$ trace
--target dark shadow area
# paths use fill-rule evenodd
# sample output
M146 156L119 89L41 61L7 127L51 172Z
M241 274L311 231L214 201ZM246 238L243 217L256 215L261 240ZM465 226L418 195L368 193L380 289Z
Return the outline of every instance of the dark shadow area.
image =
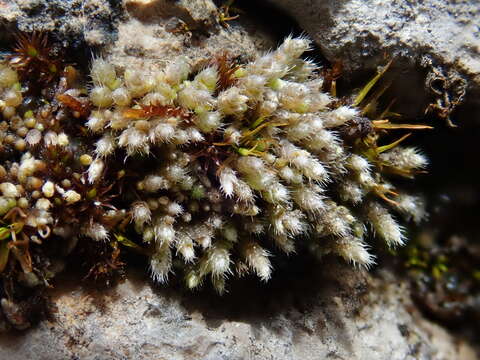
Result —
M339 296L349 299L352 293L360 295L367 291L366 281L359 275L351 274L354 270L341 268L346 265L335 258L327 257L320 262L306 254L301 253L294 257L274 260L275 270L271 279L268 283L261 282L256 276L249 276L239 279L231 279L228 284L228 292L222 296L217 295L214 290L209 284L196 292L184 292L184 298L183 305L187 308L199 310L207 317L213 320L225 318L233 320L268 322L268 318L276 314L285 312L294 308L301 312L308 312L319 299L328 299L332 292ZM331 269L346 273L358 280L358 285L353 289L348 289L347 283L352 283L346 279L338 278ZM361 296L356 299L361 304Z
M419 189L426 194L430 216L429 221L425 224L426 232L430 235L434 242L427 247L432 255L445 262L447 269L444 275L439 279L423 278L415 280L416 291L414 295L416 301L429 317L460 332L469 333L478 344L480 329L479 325L480 315L480 279L478 275L480 260L480 232L479 228L480 200L480 172L478 168L478 143L480 139L479 115L480 111L478 106L466 103L453 114L452 119L459 127L451 129L440 123L435 131L428 136L424 135L418 139L422 148L431 160L428 175L420 177L418 181Z
M230 25L233 26L238 22L253 36L256 32L274 34L277 44L281 43L285 37L291 35L295 37L305 35L305 31L301 29L297 22L279 8L264 1L238 1L233 4L239 10L235 13L239 15L238 20L231 21ZM315 61L318 65L325 66L330 66L329 62L324 56L319 48L315 46L312 50L305 54L305 56ZM225 1L221 0L216 1L217 6L221 6Z

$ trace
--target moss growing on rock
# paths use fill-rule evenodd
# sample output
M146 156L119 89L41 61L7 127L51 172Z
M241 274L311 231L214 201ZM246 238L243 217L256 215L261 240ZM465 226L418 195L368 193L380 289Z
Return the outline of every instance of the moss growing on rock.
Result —
M121 72L102 58L92 60L89 79L82 79L70 65L55 71L62 76L42 94L36 106L25 110L24 89L14 68L6 62L0 66L1 155L4 160L0 172L0 212L2 216L0 262L3 278L28 278L32 284L45 283L53 276L54 259L79 247L89 247L83 254L98 252L89 274L98 277L121 269L120 250L131 249L147 256L153 280L165 283L171 274L184 277L187 288L197 288L208 278L219 293L224 293L226 278L252 273L266 282L272 275L271 249L276 248L286 254L294 253L297 248L307 248L319 256L332 252L354 264L368 267L375 262L368 243L370 232L392 247L403 245L406 240L399 217L418 222L426 215L421 198L402 192L394 183L396 177L412 178L427 166L427 159L415 148L400 145L405 136L386 145L382 137L393 129L426 128L418 125L393 124L383 118L368 120L365 97L386 68L352 100L337 98L324 90L326 82L315 64L300 57L311 47L308 39L289 37L274 51L247 63L234 63L224 54L200 69L192 69L188 58L177 58L164 68L147 73L131 67Z

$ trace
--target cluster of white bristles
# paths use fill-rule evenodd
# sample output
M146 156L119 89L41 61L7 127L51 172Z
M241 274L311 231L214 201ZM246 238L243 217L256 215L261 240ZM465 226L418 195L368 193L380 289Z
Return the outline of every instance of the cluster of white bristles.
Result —
M155 250L149 262L154 280L164 282L174 270L183 271L188 288L198 287L208 276L219 293L225 290L225 280L229 275L253 273L266 282L271 276L271 248L276 247L289 254L302 245L318 254L335 253L352 263L367 267L374 263L374 258L368 251L366 225L370 225L376 235L392 247L405 243L404 231L388 211L389 207L415 221L420 221L424 215L422 200L416 197L400 193L395 202L386 202L374 194L384 194L394 187L382 176L381 167L388 166L404 171L418 170L426 166L426 159L414 149L397 147L373 159L352 152L343 142L337 130L361 115L354 107L333 105L335 99L322 91L323 80L318 74L316 65L300 58L310 45L308 39L288 37L278 49L236 69L231 86L219 89L219 67L211 65L195 73L186 58L179 58L154 74L130 69L121 72L100 57L93 61L91 72L93 84L88 96L94 108L85 124L96 139L95 148L80 160L87 168L84 183L95 184L101 180L109 161L118 161L118 155L151 157L157 170L143 173L135 185L135 200L129 208L135 230ZM25 211L30 207L46 211L55 204L46 204L55 191L63 199L62 206L67 206L81 200L78 194L69 193L67 184L49 184L47 178L32 187L44 201L33 204L31 195L23 202ZM9 174L1 167L2 176L10 180L0 184L0 215L4 213L23 197L22 187L35 173L35 168L23 177ZM7 119L16 103L11 87L18 81L6 70L0 67L0 83L3 99L0 105ZM89 223L82 226L82 233L97 241L109 238L109 233L100 223ZM149 108L168 107L175 110L162 115L130 116ZM39 167L41 162L26 154L16 166L18 173L28 164ZM31 121L36 143L51 139ZM51 134L57 142L68 143L60 134ZM189 117L178 115L178 108Z
M328 108L333 99L321 91L323 80L316 73L316 65L299 57L310 47L306 38L287 38L278 49L237 69L235 85L217 92L218 68L210 65L193 76L187 59L178 59L156 74L148 74L127 70L122 77L117 75L113 66L100 59L93 61L92 76L95 86L90 95L92 102L98 107L86 124L92 131L102 135L96 146L97 158L106 161L116 148L125 148L127 155L148 155L153 147L164 147L166 156L158 161L157 171L144 176L137 186L144 199L133 204L131 209L136 229L145 242L154 242L157 250L151 261L152 276L158 281L165 282L173 268L175 254L186 263L186 285L191 288L199 286L208 274L218 292L223 292L225 279L229 274L253 272L263 280L270 279L272 269L267 248L275 245L288 254L295 251L297 241L306 241L319 254L334 252L353 263L368 267L374 262L364 238L365 224L370 224L376 234L391 246L404 244L403 230L380 200L370 200L375 189L386 189L390 186L366 158L349 152L334 130L360 115L357 109L346 106ZM198 160L188 149L205 140L206 136L215 133L233 154L211 174L206 174ZM179 117L153 117L142 119L129 119L122 115L125 107L138 108L142 105L181 107L194 113L193 122L187 123ZM413 149L397 148L382 155L382 162L408 170L423 168L426 164L425 158ZM397 209L418 222L425 212L419 198L400 194ZM266 150L259 152L241 146L251 130L268 145ZM325 195L329 187L337 191L344 204L337 204Z

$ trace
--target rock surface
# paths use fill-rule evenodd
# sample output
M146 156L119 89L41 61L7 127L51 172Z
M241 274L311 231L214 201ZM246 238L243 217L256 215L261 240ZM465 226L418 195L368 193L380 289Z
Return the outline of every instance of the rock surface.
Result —
M115 35L115 24L122 16L120 2L113 2L105 0L20 0L17 1L0 0L0 26L8 31L2 31L1 41L5 35L8 41L17 29L24 32L41 31L56 33L61 39L69 41L73 45L77 42L83 44L84 39L88 45L100 46L112 41Z
M386 62L385 57L394 58L405 89L396 89L407 95L408 99L402 107L413 110L405 115L409 117L427 110L436 115L443 118L451 125L459 120L454 110L464 103L474 108L474 113L480 110L480 28L477 20L480 16L480 2L476 0L446 1L430 0L418 1L345 0L263 0L273 6L277 6L293 18L308 35L313 38L326 57L332 62L342 61L345 77L367 70L373 71L378 65ZM476 117L469 116L469 120L478 125ZM436 108L427 107L431 104L440 105ZM453 121L449 116L453 113Z
M330 60L341 60L348 70L363 69L377 65L382 62L385 54L395 57L407 56L414 63L420 62L423 57L429 57L436 63L447 68L452 68L470 77L477 88L480 84L480 28L477 20L480 16L480 1L440 1L436 0L414 1L356 0L269 0L295 18L299 24L316 42Z
M434 359L438 360L475 359L473 352L466 344L451 336L442 329L421 317L409 299L409 291L405 285L393 282L387 277L375 279L366 273L335 262L330 261L322 265L323 271L313 274L306 271L284 281L275 281L267 287L261 285L253 286L246 282L234 286L229 294L223 298L212 296L208 288L199 294L182 293L176 289L157 289L150 286L143 275L130 273L127 281L112 289L101 291L74 287L70 278L59 284L53 296L58 308L55 322L44 322L23 336L13 335L0 337L0 358L13 360L114 359L166 359L170 360L191 359L217 360L224 359L298 359L307 360L333 358L340 359L369 359L373 360Z

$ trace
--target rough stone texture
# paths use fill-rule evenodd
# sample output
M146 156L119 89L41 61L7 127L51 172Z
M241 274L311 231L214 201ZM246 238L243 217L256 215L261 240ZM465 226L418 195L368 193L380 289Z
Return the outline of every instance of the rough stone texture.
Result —
M58 307L55 321L42 323L25 333L4 335L0 339L0 359L62 360L67 359L259 359L407 359L464 360L476 358L470 347L420 315L410 300L408 286L397 282L387 272L376 278L335 262L306 264L302 272L295 272L285 279L277 272L272 283L267 285L246 281L231 287L231 293L222 298L215 297L210 289L189 295L176 288L160 289L151 287L145 275L130 273L125 282L112 289L101 291L79 287L77 279L67 278L57 284L52 296ZM248 14L240 16L241 24L226 30L218 24L217 10L211 1L126 0L122 2L101 0L0 0L0 29L54 30L59 38L78 40L91 46L102 46L103 54L120 67L127 67L134 62L145 67L162 66L180 54L188 56L200 65L223 49L242 57L252 56L258 51L274 47L275 37L259 24L248 23ZM471 36L479 29L468 30L477 11L465 2L453 2L447 12L434 0L423 1L423 5L394 2L349 0L339 1L274 0L296 17L302 27L314 37L330 59L340 58L352 69L365 69L382 63L384 48L394 55L405 54L416 62L425 54L435 57L439 63L473 75L478 74L478 60L473 56L479 47L464 45L478 41ZM0 41L8 41L11 34L0 31ZM454 19L451 8L465 9ZM413 19L424 21L423 25L414 24ZM440 23L446 32L440 33ZM379 6L374 12L371 4Z
M269 287L251 285L246 281L233 287L230 294L222 298L212 296L209 288L199 294L183 293L177 289L153 289L142 275L130 273L127 281L112 289L102 291L83 289L73 285L71 279L59 284L53 297L58 307L55 322L44 322L23 336L4 336L0 338L0 358L13 360L114 359L201 359L205 360L236 359L349 359L394 360L433 359L438 360L475 359L475 355L467 345L421 317L409 300L408 289L405 285L392 282L388 276L376 279L365 273L335 262L329 261L322 266L323 272L314 274L309 271L281 282L276 281Z
M115 2L104 0L19 0L12 1L7 0L0 0L0 29L6 29L0 37L1 40L5 35L9 41L11 35L16 29L27 32L38 31L54 32L61 38L70 42L80 42L85 39L88 45L99 46L110 42L114 39L116 22L121 18L121 9L120 2Z
M159 16L165 18L169 18L176 17L185 22L190 29L205 29L217 24L218 12L217 8L213 2L209 0L199 0L195 1L185 0L179 0L174 2L153 0L148 1L128 0L124 0L124 4L126 9L131 15L142 19L142 21L155 22Z
M478 22L480 15L480 4L479 0L443 1L436 0L414 1L352 0L266 0L279 7L294 18L299 24L317 43L326 57L331 60L341 60L347 70L346 75L354 70L372 68L384 62L385 54L395 57L406 57L410 62L410 66L417 66L422 63L428 68L438 68L448 76L449 71L457 72L467 77L470 85L470 93L469 100L476 101L480 92L480 30Z

